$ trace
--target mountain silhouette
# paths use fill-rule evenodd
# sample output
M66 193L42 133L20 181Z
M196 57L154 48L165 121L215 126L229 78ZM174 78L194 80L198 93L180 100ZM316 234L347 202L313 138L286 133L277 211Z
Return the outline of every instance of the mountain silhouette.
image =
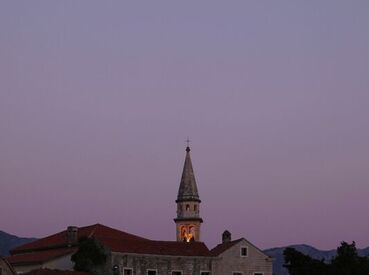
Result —
M33 238L28 238L18 237L2 231L0 229L0 256L5 256L9 255L9 251L14 248L16 247L35 240L37 239Z

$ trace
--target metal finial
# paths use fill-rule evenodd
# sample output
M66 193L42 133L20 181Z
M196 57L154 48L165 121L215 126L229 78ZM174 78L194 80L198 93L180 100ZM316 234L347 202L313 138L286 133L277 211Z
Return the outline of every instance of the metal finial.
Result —
M186 140L187 145L186 152L189 152L190 150L190 143L191 141L188 136Z

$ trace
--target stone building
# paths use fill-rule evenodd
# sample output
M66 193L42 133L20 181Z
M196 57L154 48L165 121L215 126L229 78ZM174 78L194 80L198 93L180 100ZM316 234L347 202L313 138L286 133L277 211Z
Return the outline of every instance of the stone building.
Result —
M7 260L1 257L0 258L0 275L14 275L16 274L15 271L12 266L11 266Z
M254 275L261 275L272 274L272 259L267 256L259 249L244 238L242 238L232 241L230 232L226 231L223 234L222 243L211 250L212 255L217 258L213 265L213 274L220 274L245 275L247 274Z
M177 206L177 216L174 220L176 228L176 241L159 241L147 239L99 224L82 227L69 226L66 230L19 247L11 251L11 256L7 258L18 273L22 273L37 269L50 269L73 270L73 263L70 258L78 249L80 238L93 238L100 242L106 249L108 253L108 259L104 271L100 274L139 275L267 275L272 275L272 259L251 243L243 238L232 241L231 232L225 231L222 236L222 243L210 250L201 240L201 225L203 221L200 215L200 200L191 160L189 147L187 147L185 160L180 184L176 202Z

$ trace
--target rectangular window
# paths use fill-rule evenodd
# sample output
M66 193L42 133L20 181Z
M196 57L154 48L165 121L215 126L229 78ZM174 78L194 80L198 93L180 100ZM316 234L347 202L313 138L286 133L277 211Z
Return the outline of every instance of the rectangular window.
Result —
M200 275L211 275L210 271L202 271L201 270Z
M157 275L157 271L155 270L147 270L147 275Z
M252 274L256 275L263 275L263 273L261 272L257 272Z
M172 271L172 273L170 274L175 275L182 275L182 271Z
M248 247L244 246L246 247L241 247L241 252L240 250L241 257L247 257L248 255Z
M233 275L243 275L243 272L233 272Z
M0 267L0 275L3 275L4 274L3 271L2 267Z
M133 270L132 269L124 268L123 271L123 275L133 275Z

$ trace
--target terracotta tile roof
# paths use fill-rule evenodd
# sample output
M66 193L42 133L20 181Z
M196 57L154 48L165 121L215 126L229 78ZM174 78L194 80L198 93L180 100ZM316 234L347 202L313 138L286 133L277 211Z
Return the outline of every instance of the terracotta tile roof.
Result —
M131 234L121 231L99 224L83 227L78 228L78 238L85 237L94 237L98 239L102 238L106 238L124 240L147 240L147 239ZM42 250L53 248L63 247L67 247L67 232L65 229L64 231L57 233L35 241L18 247L10 251L11 255L29 251Z
M25 273L22 274L26 275L90 275L90 273L86 272L68 271L55 270L47 269L38 269Z
M100 241L103 245L113 252L130 253L158 255L179 256L201 256L210 257L211 255L209 250L203 242L190 242L190 243L171 241L156 241L147 239L108 227L100 224L95 225L78 228L78 237L93 237ZM76 252L77 247L67 247L66 230L58 233L35 241L16 248L11 251L11 255L7 258L12 264L37 263L41 263L46 262L54 258Z
M211 255L213 256L217 256L219 255L239 242L244 239L241 239L243 238L228 242L227 242L220 244L219 244L210 251Z
M59 249L52 249L40 251L31 252L31 253L18 254L12 255L6 258L6 259L10 264L14 266L18 265L43 263L50 260L66 255L74 253L77 249L78 248L63 248Z
M162 241L139 241L141 242L133 241L114 241L102 239L103 244L111 249L111 251L125 253L149 254L156 255L183 256L199 256L210 257L210 251L204 243L200 242L190 242Z

